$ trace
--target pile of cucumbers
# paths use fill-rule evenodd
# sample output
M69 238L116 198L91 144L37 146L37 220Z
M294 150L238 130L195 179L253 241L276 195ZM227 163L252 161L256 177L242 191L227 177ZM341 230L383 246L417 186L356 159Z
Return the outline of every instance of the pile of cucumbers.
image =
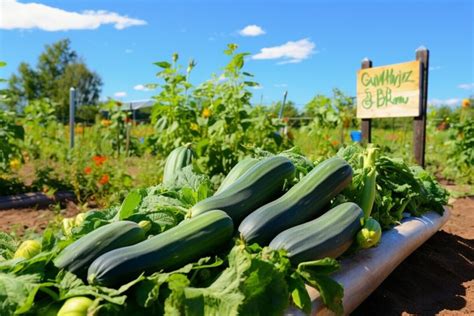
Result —
M319 164L295 185L285 192L285 188L294 177L295 167L289 159L282 156L273 156L261 159L246 158L234 167L214 195L197 203L190 209L186 219L176 226L160 234L147 238L143 226L130 221L119 221L101 227L66 247L53 262L56 266L73 272L90 283L113 287L135 278L141 274L177 268L227 247L234 236L242 239L248 244L255 243L275 249L285 249L293 264L325 257L338 257L351 245L363 224L364 212L355 203L343 203L332 209L327 210L330 201L347 186L351 183L353 170L346 161L338 157L331 158ZM183 163L174 161L169 169L178 170L177 166L189 164L189 152L181 147L179 155L174 155L175 159L182 159ZM167 179L173 178L168 169Z

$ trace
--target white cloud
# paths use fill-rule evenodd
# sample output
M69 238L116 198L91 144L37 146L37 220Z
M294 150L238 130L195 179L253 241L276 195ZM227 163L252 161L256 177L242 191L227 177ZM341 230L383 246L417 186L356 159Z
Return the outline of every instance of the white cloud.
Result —
M256 85L258 86L253 86L252 89L256 90L260 90L264 88L262 85Z
M36 28L47 31L57 31L91 29L96 29L102 25L107 24L112 24L116 29L121 30L132 26L145 25L146 21L139 19L135 19L120 15L118 13L101 10L95 11L84 11L80 13L71 11L67 11L57 8L34 2L26 3L20 3L15 0L2 0L0 6L1 14L0 25L0 29L32 29Z
M284 59L278 63L280 64L293 63L298 63L307 58L315 52L315 44L306 38L298 41L289 41L283 45L265 48L262 48L258 54L252 56L252 59L258 60L275 59Z
M119 98L126 97L127 95L127 93L123 91L118 91L120 92L116 92L114 93L114 97Z
M280 83L278 84L274 84L274 87L279 88L286 88L289 86L285 83Z
M253 37L263 35L266 33L260 26L256 25L249 25L239 31L239 34L242 36L248 36Z
M461 99L457 98L441 99L436 99L436 98L428 101L429 106L430 105L437 106L445 105L450 106L456 106L460 104L461 103Z
M135 85L133 88L134 90L141 91L149 91L150 89L146 87L146 86L142 84L137 84L139 85Z
M466 90L474 90L474 83L463 83L465 84L460 84L459 83L458 88Z
M125 49L125 53L129 54L134 52L133 51L132 49L131 49Z

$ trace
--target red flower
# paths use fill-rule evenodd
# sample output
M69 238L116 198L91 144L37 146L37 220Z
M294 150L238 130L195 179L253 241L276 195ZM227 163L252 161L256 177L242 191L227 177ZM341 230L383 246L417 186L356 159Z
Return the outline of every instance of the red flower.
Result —
M84 168L84 173L88 175L89 174L92 172L92 168L89 166L88 166Z
M109 179L109 175L105 174L103 174L99 180L99 184L104 185L108 183L109 183L110 177Z
M96 166L100 166L108 159L104 156L97 155L92 158Z

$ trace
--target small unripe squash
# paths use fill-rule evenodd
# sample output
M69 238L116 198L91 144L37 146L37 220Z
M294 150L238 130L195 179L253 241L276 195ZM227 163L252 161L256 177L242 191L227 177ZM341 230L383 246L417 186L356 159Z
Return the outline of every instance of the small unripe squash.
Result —
M40 253L42 248L41 243L35 240L26 240L19 246L15 253L13 258L15 259L19 258L30 259Z

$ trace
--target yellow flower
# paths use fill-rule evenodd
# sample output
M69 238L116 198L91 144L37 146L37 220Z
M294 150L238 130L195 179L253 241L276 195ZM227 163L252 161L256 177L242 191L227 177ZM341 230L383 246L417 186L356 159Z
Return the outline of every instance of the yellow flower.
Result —
M199 128L198 124L194 123L191 123L190 125L190 129L196 131L200 130L199 129Z
M75 129L75 133L79 134L83 134L84 132L84 127L82 126L76 126Z
M469 108L470 106L470 100L468 99L463 99L462 103L462 107L465 108Z
M12 159L10 162L10 168L13 170L18 170L20 167L21 163L19 159Z
M202 117L206 118L210 117L212 113L210 109L206 108L204 108L202 112Z
M101 120L101 125L105 127L107 127L111 125L112 124L111 120L110 120L105 119Z

